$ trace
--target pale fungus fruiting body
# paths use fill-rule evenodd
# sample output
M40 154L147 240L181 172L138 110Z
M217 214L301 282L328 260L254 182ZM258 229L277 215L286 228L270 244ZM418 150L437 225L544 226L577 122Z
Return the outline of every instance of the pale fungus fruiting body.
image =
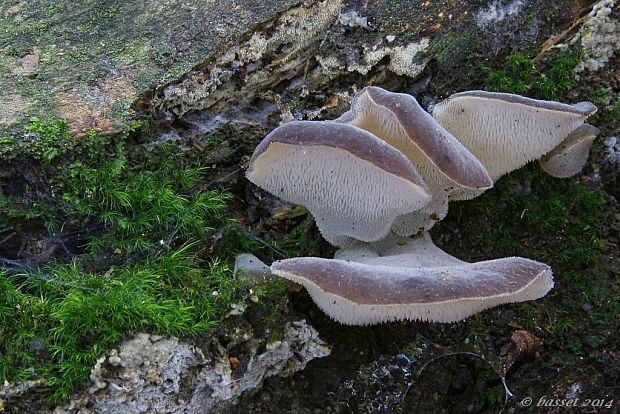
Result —
M236 256L233 270L233 274L241 273L251 279L258 281L274 277L273 276L269 267L254 255L248 253L244 253Z
M346 261L373 264L382 264L394 266L417 267L457 266L467 264L467 262L460 260L437 247L433 242L428 232L424 232L412 239L408 237L400 237L393 234L379 241L372 243L358 243L345 248L338 249L333 258Z
M320 308L333 319L344 324L365 325L398 320L418 320L440 322L459 321L482 310L503 304L537 299L547 294L553 286L552 271L548 265L524 258L514 257L467 263L441 250L432 242L427 230L446 215L449 200L473 198L490 188L499 177L537 159L544 170L557 178L575 175L583 167L598 129L583 122L597 110L591 103L584 102L572 105L531 99L515 95L480 91L457 93L434 107L432 116L421 108L417 101L409 95L392 93L376 87L366 87L354 97L351 109L334 121L296 121L280 126L266 137L255 150L247 174L250 180L286 201L306 206L315 218L318 228L329 243L341 247L332 259L301 257L274 262L270 267L273 274L303 285Z
M355 240L370 241L379 240L387 235L394 220L397 216L420 208L430 200L426 184L410 161L395 149L366 131L350 125L327 122L298 121L282 125L267 136L255 150L247 176L251 181L286 201L306 206L315 218L318 227L325 239L335 245L344 246Z
M355 116L348 123L369 131L406 155L417 167L421 174L430 178L434 175L444 176L456 185L472 189L489 188L493 185L483 165L449 132L444 128L427 112L419 104L415 98L410 95L390 92L378 87L366 87L356 95L352 103L351 113Z
M434 107L432 113L439 123L449 131L482 162L494 182L503 175L515 170L553 150L570 134L582 125L588 117L596 112L596 107L588 101L570 105L557 102L537 100L512 94L481 91L469 91L455 94ZM477 195L467 191L455 191L453 198L470 198Z
M409 240L405 246L400 246L392 252L383 256L373 255L371 248L364 254L357 248L355 253L340 251L340 259L296 258L275 262L272 266L273 273L304 286L317 304L328 316L341 323L351 325L367 325L399 320L418 320L436 322L456 322L483 310L502 304L536 299L545 295L553 286L552 272L549 266L528 259L512 257L473 263L467 263L453 257L434 246L427 235L427 240ZM342 260L346 255L357 260Z
M539 164L544 171L553 176L559 178L567 178L573 176L582 170L588 159L589 151L594 140L600 132L599 129L589 124L583 124L574 131L555 148L540 159Z
M393 93L377 87L366 87L354 97L351 109L336 121L357 126L372 133L399 150L418 168L430 191L431 201L419 209L397 218L393 226L393 231L402 236L414 234L421 230L428 230L439 220L444 218L448 210L448 197L456 188L463 188L472 191L483 191L492 187L493 183L484 167L476 157L419 105L415 98L407 94Z

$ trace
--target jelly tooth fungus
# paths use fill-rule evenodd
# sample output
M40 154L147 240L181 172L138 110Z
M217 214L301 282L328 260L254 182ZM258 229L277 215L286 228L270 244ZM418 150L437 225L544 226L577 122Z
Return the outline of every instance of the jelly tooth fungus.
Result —
M276 261L271 266L271 273L303 285L320 308L333 319L344 324L366 325L398 320L420 320L436 322L456 322L487 308L507 303L531 300L545 296L553 287L552 271L548 265L524 258L512 257L468 263L451 256L434 245L428 233L429 228L447 215L449 200L473 198L487 190L503 175L537 159L545 171L556 177L569 177L582 169L598 129L583 122L597 110L592 103L583 102L572 105L532 99L511 94L475 91L457 93L434 106L431 113L426 112L413 97L371 86L359 91L353 99L351 109L333 121L293 121L276 128L256 147L247 172L250 181L288 202L304 205L313 216L321 233L327 241L340 248L333 259L302 257Z

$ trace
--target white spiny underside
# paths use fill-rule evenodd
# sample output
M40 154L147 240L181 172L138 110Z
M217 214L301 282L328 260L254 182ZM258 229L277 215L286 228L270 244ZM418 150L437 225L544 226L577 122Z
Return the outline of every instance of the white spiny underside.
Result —
M519 292L509 297L502 297L488 298L484 301L477 299L465 299L457 303L417 303L406 305L359 305L337 295L322 291L317 285L308 286L304 285L314 300L318 307L330 317L336 321L346 325L375 325L381 323L405 320L418 320L428 322L439 322L444 323L457 322L484 310L503 304L521 302L537 299L541 297L537 292L547 292L553 287L553 283L548 275L543 274ZM304 283L293 275L283 276L298 283Z
M431 201L419 209L397 217L392 227L394 232L402 236L408 236L416 233L421 230L428 230L439 220L443 219L448 211L448 198L452 191L460 186L443 173L431 160L410 138L394 114L390 111L375 104L367 93L360 95L353 108L354 117L349 123L372 133L400 151L407 157L418 170L428 186ZM480 194L483 190L469 190ZM455 145L455 151L459 149Z
M255 160L255 164L248 174L249 179L285 201L306 206L315 218L318 228L327 241L335 245L346 245L354 239L365 241L376 241L386 236L396 216L419 208L428 201L428 196L415 184L379 169L371 163L357 157L344 150L325 146L302 146L275 142L271 144L267 150Z
M543 170L554 177L561 178L571 177L581 171L587 161L590 148L596 136L595 134L588 134L575 139L569 136L564 141L545 156L539 160L540 165Z
M516 286L508 278L513 257L469 264L453 257L435 246L429 235L425 234L421 239L404 239L393 237L375 243L355 246L337 251L334 259L347 261L361 272L376 280L376 285L372 289L378 297L405 285L405 281L418 280L422 283L436 284L436 290L443 292L455 290L455 295L451 299L434 301L429 299L421 303L360 304L333 293L327 292L310 280L274 266L272 270L275 274L303 285L320 308L332 318L341 323L352 325L366 325L399 320L417 320L437 322L456 322L483 310L499 305L536 299L545 295L553 286L552 274L549 268L541 264L541 273L524 286ZM458 297L456 286L471 285L478 294L474 297ZM506 280L501 293L490 293L488 284L491 279L495 283ZM331 261L317 258L328 266Z
M512 295L484 298L484 302L480 298L470 299L463 299L459 301L439 303L421 303L390 305L363 305L357 304L337 295L322 291L319 287L313 284L304 283L303 279L291 274L278 274L304 286L320 309L337 322L348 325L373 325L381 323L403 320L418 320L432 322L450 323L460 321L483 310L507 303L514 303L537 299L543 296L553 287L553 283L550 270L540 275L528 285Z
M587 116L569 112L554 111L518 103L510 103L503 100L471 96L450 97L433 108L433 116L482 162L487 169L491 178L495 181L503 175L517 169L549 152L573 131L583 123ZM454 198L471 198L470 192L466 190L456 194Z
M429 236L425 235L423 239L406 242L392 237L390 241L374 243L370 246L358 246L337 251L335 260L346 260L355 266L363 277L376 274L376 285L372 289L379 296L388 295L408 280L417 279L428 282L435 283L437 292L450 292L454 289L454 296L448 300L428 301L416 303L360 304L333 293L327 292L310 280L287 271L272 267L275 274L303 285L316 303L325 313L338 322L349 325L367 325L400 320L418 320L434 322L456 322L483 310L507 303L521 302L541 298L554 286L550 267L541 265L541 272L532 280L522 286L516 286L506 277L511 273L510 269L512 258L498 259L475 263L467 263L447 254L434 245ZM459 297L457 287L465 286L480 287L473 290L481 293L475 296ZM498 281L505 280L499 293L493 294L488 293L488 284L491 279L495 285ZM316 259L326 262L325 267L331 262L325 259ZM386 256L379 256L378 250L383 252Z

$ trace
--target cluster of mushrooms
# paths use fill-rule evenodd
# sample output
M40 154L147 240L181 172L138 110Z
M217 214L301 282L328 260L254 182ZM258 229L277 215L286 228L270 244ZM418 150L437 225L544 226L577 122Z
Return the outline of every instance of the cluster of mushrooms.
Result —
M548 265L524 258L514 257L468 263L451 256L433 244L427 231L447 214L449 200L471 199L486 191L503 175L537 158L545 172L557 177L569 177L582 169L598 129L583 122L597 110L592 103L583 102L572 105L532 99L510 94L475 91L457 93L433 107L429 115L411 95L390 92L378 87L366 87L354 96L351 109L333 121L293 121L280 126L265 137L253 154L247 174L249 180L287 202L304 205L313 216L323 237L339 249L333 259L302 257L276 261L271 266L271 273L303 285L316 303L328 316L343 324L365 325L405 319L444 322L459 321L484 309L506 303L526 301L543 297L553 286L552 270Z

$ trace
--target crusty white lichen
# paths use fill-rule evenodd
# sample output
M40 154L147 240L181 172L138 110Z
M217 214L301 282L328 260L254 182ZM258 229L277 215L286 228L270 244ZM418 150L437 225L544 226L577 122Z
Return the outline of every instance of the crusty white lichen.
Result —
M369 26L367 17L362 16L355 10L351 10L346 12L341 13L339 17L339 23L345 26L352 27L361 27L365 29L369 29Z
M390 70L398 75L414 78L418 76L424 69L429 60L425 57L421 57L421 53L427 49L430 43L429 38L423 38L418 41L403 45L388 46L381 43L370 45L364 45L359 52L359 59L354 59L344 60L333 55L316 57L323 73L328 76L336 76L344 71L355 72L365 75L381 61L386 57L390 58L388 66Z
M587 70L591 72L595 72L602 68L608 63L610 59L620 48L620 20L612 16L612 12L617 5L617 0L603 0L595 4L590 14L579 35L581 45L588 58L583 62L578 65L575 71L578 73Z
M322 0L306 6L302 5L292 8L262 30L257 31L246 41L223 52L214 63L205 68L200 68L189 73L181 82L164 87L162 93L154 104L159 110L181 116L189 112L203 110L211 107L220 101L238 98L243 99L247 90L269 90L275 81L289 77L305 66L306 58L299 53L313 43L318 41L320 37L338 18L343 5L343 0ZM243 86L240 91L234 91L234 82L229 81L236 75L242 75Z
M91 383L88 391L75 396L64 407L57 407L53 414L139 414L143 413L162 414L197 414L230 410L243 392L259 388L265 379L274 375L289 376L295 372L304 369L308 361L328 355L331 349L318 337L318 332L304 320L287 323L283 328L284 332L281 340L269 342L256 336L251 332L238 328L230 335L231 341L246 352L229 354L221 345L220 354L206 354L198 347L182 342L175 338L167 338L146 334L140 334L123 344L118 351L112 350L109 355L98 360L90 375ZM237 358L238 366L233 365L230 358Z
M620 138L615 136L611 136L604 139L604 144L605 148L603 158L604 162L614 167L614 169L620 176Z

